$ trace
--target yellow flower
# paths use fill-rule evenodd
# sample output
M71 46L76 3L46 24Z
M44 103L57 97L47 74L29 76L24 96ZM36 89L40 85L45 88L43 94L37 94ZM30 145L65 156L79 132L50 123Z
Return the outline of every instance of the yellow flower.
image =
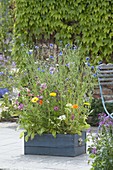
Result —
M55 94L57 93L53 92L49 94L51 95L49 96L55 97L57 95Z
M36 103L39 99L37 97L35 97L30 100L34 103Z
M84 105L90 106L90 103L86 102L85 101Z

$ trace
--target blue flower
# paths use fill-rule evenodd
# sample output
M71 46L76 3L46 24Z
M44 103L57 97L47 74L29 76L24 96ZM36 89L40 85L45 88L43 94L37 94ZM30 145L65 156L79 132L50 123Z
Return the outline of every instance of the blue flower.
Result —
M29 50L28 53L30 56L33 52L33 50Z
M88 61L87 66L90 66L90 63Z
M55 72L51 71L50 70L50 74L53 74Z
M102 69L100 68L102 67L98 66L98 70Z
M96 72L94 75L93 73L93 77L97 77L97 76Z
M94 70L94 66L91 66L91 69Z
M59 53L59 56L62 56L63 54L61 50Z
M69 62L68 64L65 65L69 68L70 66Z
M78 49L77 48L77 46L75 45L71 48L74 50Z
M24 46L23 42L21 45L22 46Z
M42 69L38 68L38 72L39 71Z
M9 78L12 79L14 77L10 75Z
M42 70L42 72L45 72L45 70Z
M66 43L66 47L69 47L70 46L69 42L67 45Z
M88 57L86 57L86 60L89 61L91 59Z
M58 41L61 43L62 43L62 40Z
M52 56L48 57L51 59L54 59L54 57Z
M99 65L102 64L102 61L99 61L98 63Z
M37 46L35 46L35 49L39 49L39 47Z
M54 44L50 43L50 47L53 47L53 45Z
M0 71L0 75L3 75L5 73L1 72Z

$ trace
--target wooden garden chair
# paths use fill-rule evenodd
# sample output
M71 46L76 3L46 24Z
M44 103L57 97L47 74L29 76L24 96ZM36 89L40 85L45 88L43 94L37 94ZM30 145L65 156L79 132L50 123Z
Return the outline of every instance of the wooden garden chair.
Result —
M103 106L105 111L109 117L113 119L113 111L112 109L112 113L109 113L108 109L106 107L106 103L112 103L113 105L113 64L101 64L100 66L99 64L97 71L98 69L97 73L99 86L100 90L100 94L102 101Z

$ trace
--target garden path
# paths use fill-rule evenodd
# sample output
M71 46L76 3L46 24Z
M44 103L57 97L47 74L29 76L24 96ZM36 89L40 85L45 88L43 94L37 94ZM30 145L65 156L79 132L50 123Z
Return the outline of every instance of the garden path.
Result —
M17 124L13 122L13 123L6 122L4 123L0 123L0 166L0 170L90 170L90 165L88 165L88 159L89 159L87 154L82 155L75 157L59 157L53 156L25 155L23 153L23 139L19 139L19 135L21 131L22 130L17 130Z

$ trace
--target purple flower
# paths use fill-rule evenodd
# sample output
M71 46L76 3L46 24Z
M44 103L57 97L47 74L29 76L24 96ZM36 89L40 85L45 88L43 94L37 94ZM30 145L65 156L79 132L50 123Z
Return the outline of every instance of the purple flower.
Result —
M3 58L4 57L0 56L0 60L3 60Z
M50 67L49 70L50 72L54 72L55 71L55 67Z
M43 99L43 96L38 96L39 99Z
M71 114L71 120L74 120L75 116L74 114Z
M58 106L54 106L54 110L57 111L59 110L59 107Z
M47 88L47 87L46 83L41 84L40 86L43 90Z
M19 102L17 101L14 103L17 105L19 105Z
M42 69L38 68L38 72L39 71Z
M18 109L21 110L25 107L24 106L21 102L18 106Z
M14 67L16 67L16 64L13 60L12 65Z
M92 154L96 154L97 153L97 149L96 148L92 148Z
M87 130L87 133L91 133L91 128Z

